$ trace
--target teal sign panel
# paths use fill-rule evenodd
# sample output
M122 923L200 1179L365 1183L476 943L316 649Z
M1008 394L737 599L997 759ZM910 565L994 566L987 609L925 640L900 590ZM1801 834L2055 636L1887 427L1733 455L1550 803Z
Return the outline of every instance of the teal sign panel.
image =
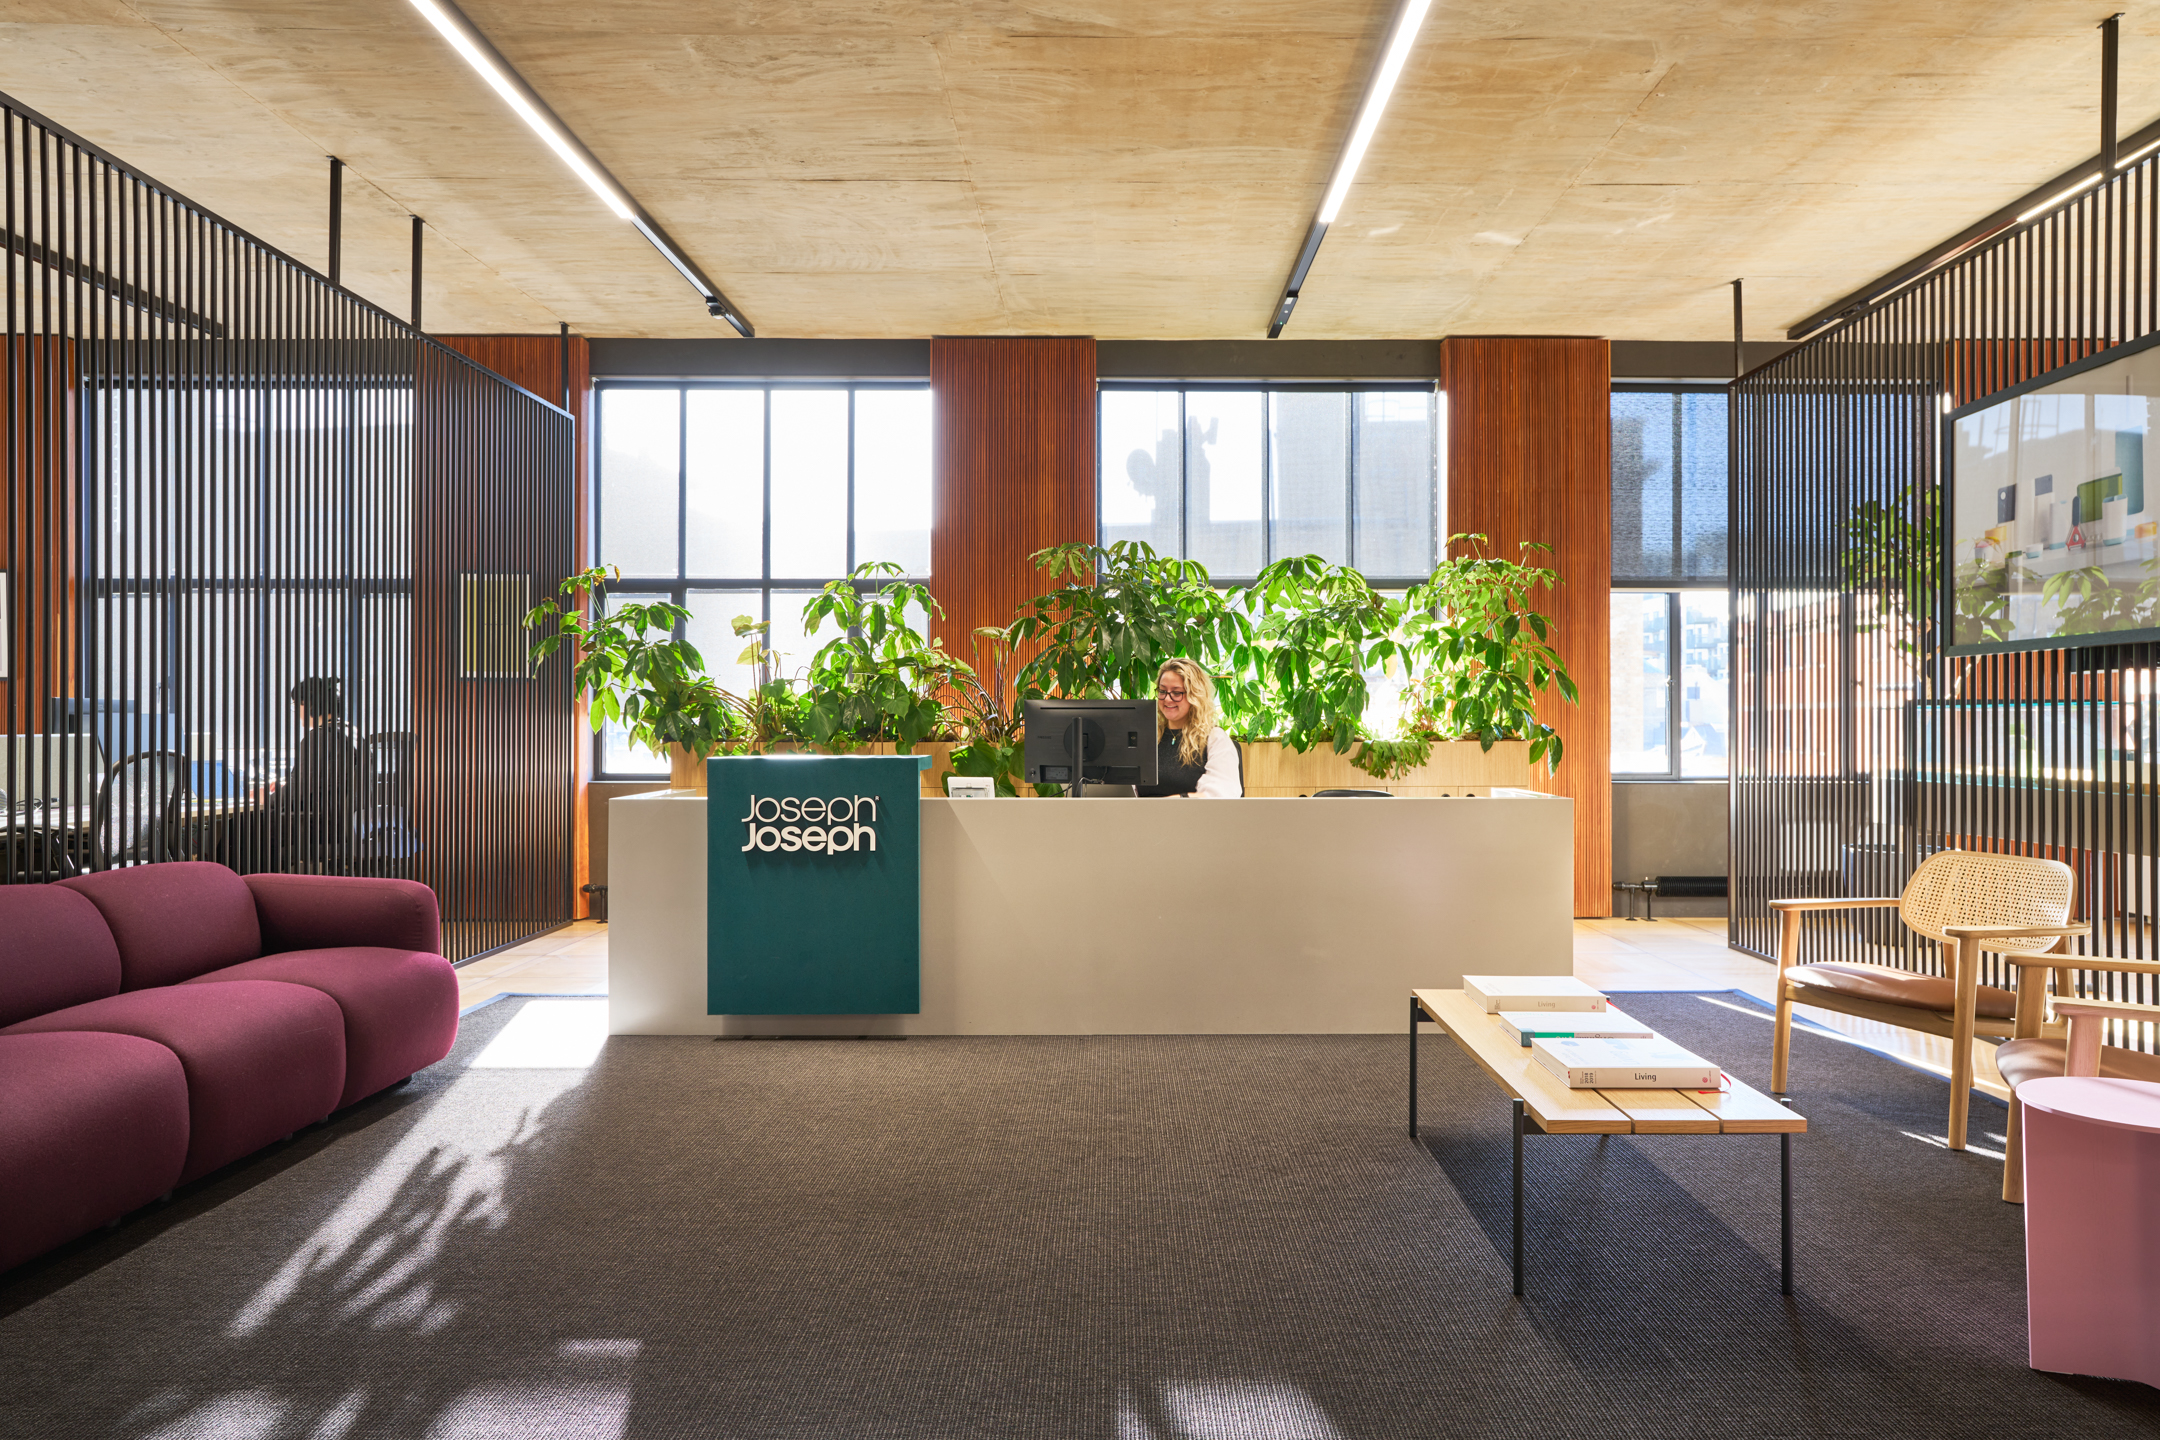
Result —
M922 756L717 757L709 762L708 1013L720 1015L910 1014L920 1012L920 773L929 760Z

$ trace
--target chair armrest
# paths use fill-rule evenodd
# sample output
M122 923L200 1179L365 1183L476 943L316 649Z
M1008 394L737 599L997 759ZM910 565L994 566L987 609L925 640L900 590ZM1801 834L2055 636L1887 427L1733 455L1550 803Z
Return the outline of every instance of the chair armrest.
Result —
M2160 961L2134 961L2101 956L2064 952L2035 954L2019 953L2004 953L2001 957L2006 963L2018 968L2032 968L2101 971L2144 974L2160 974Z
M2056 1003L2056 1013L2069 1021L2065 1044L2064 1075L2070 1077L2096 1077L2099 1073L2099 1062L2104 1020L2113 1018L2131 1021L2160 1020L2160 1007L2108 1001L2069 1000Z
M2064 1000L2057 1002L2054 1007L2056 1015L2064 1017L2086 1017L2132 1021L2160 1022L2160 1006L2098 1000Z
M1897 897L1877 897L1873 898L1804 898L1771 900L1767 903L1772 910L1809 911L1860 908L1889 908L1898 906L1903 902Z
M2091 928L2088 924L2079 923L2056 926L1999 924L1991 925L1959 925L1945 926L1942 933L1954 939L1975 938L1984 941L1991 939L2037 938L2045 937L2070 938L2089 934ZM1983 942L1982 949L1989 948Z

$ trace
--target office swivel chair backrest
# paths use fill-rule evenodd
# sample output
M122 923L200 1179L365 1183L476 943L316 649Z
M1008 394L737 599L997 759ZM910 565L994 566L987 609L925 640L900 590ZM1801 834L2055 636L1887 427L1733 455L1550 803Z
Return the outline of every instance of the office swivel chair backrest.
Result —
M418 855L422 846L411 822L412 764L413 736L408 732L387 731L369 735L361 741L364 793L353 822L353 859L370 870L391 873Z
M176 859L176 810L185 786L188 759L173 751L146 751L112 767L99 790L93 832L98 869Z

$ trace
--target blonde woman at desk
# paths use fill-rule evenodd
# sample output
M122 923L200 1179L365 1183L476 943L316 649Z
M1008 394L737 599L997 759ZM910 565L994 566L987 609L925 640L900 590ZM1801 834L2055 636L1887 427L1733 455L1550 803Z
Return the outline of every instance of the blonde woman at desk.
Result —
M1159 784L1136 788L1141 797L1237 798L1242 796L1240 753L1233 739L1222 729L1212 681L1204 669L1189 659L1166 660L1157 674L1157 696Z

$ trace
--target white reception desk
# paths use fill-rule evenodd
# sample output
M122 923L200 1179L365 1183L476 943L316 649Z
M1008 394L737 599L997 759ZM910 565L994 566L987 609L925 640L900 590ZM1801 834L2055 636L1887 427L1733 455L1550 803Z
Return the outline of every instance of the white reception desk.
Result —
M1538 795L1454 799L1018 800L921 801L922 954L920 1015L723 1017L706 1014L707 802L703 795L666 791L610 801L610 1032L620 1034L902 1034L1379 1033L1405 1029L1411 988L1455 988L1462 974L1572 974L1572 800Z

